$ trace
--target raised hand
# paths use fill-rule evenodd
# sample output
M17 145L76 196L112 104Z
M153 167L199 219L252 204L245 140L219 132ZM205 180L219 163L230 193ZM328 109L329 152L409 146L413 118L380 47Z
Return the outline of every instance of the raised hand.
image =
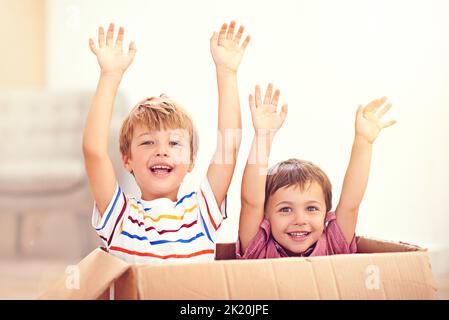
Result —
M213 59L217 68L222 68L228 71L237 72L238 68L240 64L245 50L250 40L250 36L247 36L241 45L239 44L244 31L244 26L241 25L234 37L235 21L232 21L228 27L226 23L223 24L218 35L215 31L210 40L210 47Z
M356 137L362 138L367 142L371 144L375 141L380 131L385 128L391 126L397 122L393 120L386 122L381 122L382 117L389 111L392 106L391 102L385 105L384 104L388 98L383 97L382 98L374 100L364 107L361 105L357 108L355 127L356 133Z
M91 50L96 56L101 69L101 74L112 74L121 76L126 70L132 62L135 56L136 50L134 42L130 42L128 53L123 53L123 48L124 28L120 26L115 44L114 43L114 24L110 23L105 40L103 27L99 27L98 36L98 47L96 47L93 39L89 38L89 45Z
M276 132L282 125L287 115L288 109L287 103L283 105L279 114L277 112L278 101L280 94L280 90L276 90L273 95L273 85L269 83L263 103L261 99L260 87L257 85L255 89L255 97L251 95L249 97L249 102L253 124L255 131L259 133L264 132Z

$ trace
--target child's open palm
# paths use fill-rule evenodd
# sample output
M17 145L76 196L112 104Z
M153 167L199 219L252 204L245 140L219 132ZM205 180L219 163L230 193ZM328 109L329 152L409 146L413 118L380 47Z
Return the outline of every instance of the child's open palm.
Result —
M355 126L356 130L356 136L362 137L364 139L369 143L373 143L377 137L380 131L385 128L391 126L397 122L393 120L386 122L381 122L382 117L387 113L392 106L391 102L385 105L384 104L388 98L384 97L379 99L374 100L364 107L361 104L357 109Z
M247 36L241 46L239 43L243 34L244 26L240 26L237 33L234 38L235 21L232 21L228 27L226 23L222 25L222 26L218 35L215 31L210 40L210 47L213 59L217 68L220 67L230 71L236 72L240 64L245 50L250 40L250 36Z
M120 26L115 45L114 42L114 24L110 23L105 40L103 27L99 27L98 36L98 47L96 47L93 39L89 39L89 45L91 50L96 56L102 72L104 74L113 74L122 75L133 61L136 51L134 42L131 42L129 46L129 50L126 55L123 51L124 28Z
M255 98L251 94L249 97L249 101L252 118L254 129L258 132L267 131L276 132L282 125L287 115L288 109L287 103L283 105L280 113L277 113L277 109L280 92L279 90L276 90L273 95L273 85L269 83L265 96L263 103L261 99L260 87L257 85L255 89Z

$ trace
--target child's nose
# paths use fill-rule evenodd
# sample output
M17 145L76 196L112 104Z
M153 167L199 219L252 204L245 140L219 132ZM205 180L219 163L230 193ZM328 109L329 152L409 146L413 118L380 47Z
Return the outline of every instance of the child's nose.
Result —
M166 157L169 155L165 152L158 152L157 151L156 156L161 157Z
M294 224L298 225L302 225L306 224L305 214L302 212L298 211L294 216Z
M168 155L168 148L162 145L159 145L157 150L156 151L156 156L161 157L167 157Z

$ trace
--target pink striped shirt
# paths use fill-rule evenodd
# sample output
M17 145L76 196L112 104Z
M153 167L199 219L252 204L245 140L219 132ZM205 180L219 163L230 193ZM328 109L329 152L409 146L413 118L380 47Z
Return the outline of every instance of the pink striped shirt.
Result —
M323 233L317 242L304 252L297 257L319 256L356 253L357 249L354 235L350 245L348 245L341 229L337 224L336 217L334 212L329 212L326 216L325 227ZM238 240L236 244L236 259L263 259L289 257L284 248L280 246L272 236L271 231L270 222L266 219L264 219L260 226L259 230L244 253L241 252L240 240Z

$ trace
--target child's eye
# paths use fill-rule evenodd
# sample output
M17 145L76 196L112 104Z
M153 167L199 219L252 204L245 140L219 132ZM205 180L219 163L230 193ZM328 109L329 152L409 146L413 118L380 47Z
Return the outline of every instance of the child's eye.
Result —
M178 146L181 144L177 141L170 141L170 143L168 143L172 146Z
M312 212L319 211L319 208L315 206L308 206L307 209L307 211Z
M154 144L154 142L150 140L148 140L143 142L142 141L141 145L150 145Z
M292 208L288 207L284 207L279 210L281 212L286 212L287 213L292 211Z

